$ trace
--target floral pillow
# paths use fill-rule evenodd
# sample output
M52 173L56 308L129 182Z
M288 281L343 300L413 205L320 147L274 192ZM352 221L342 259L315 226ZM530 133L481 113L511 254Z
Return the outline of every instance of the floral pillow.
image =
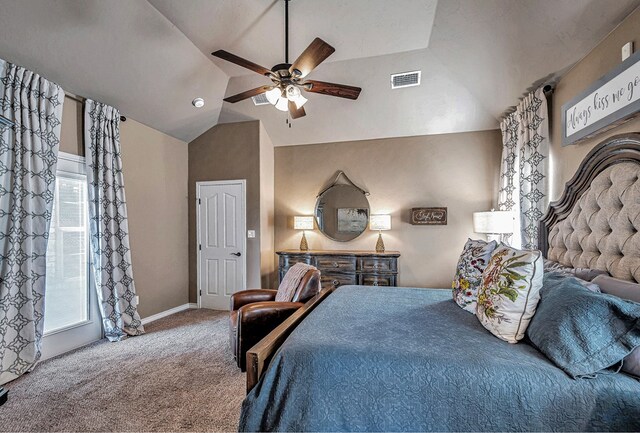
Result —
M481 286L478 291L478 295L476 315L485 328L499 338L511 343L516 343L524 337L526 329L535 312L540 296L539 292L542 286L543 276L543 259L540 251L522 251L503 244L495 249L487 266L483 273Z
M482 282L482 274L493 252L497 246L497 241L491 241L490 243L480 240L473 240L469 239L466 243L459 259L455 276L452 284L453 294L453 298L458 305L465 310L475 314L476 310L477 291Z

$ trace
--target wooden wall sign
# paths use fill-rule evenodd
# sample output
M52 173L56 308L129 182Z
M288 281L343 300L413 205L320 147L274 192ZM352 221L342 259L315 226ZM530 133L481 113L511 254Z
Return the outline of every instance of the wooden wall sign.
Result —
M447 225L447 207L425 207L423 208L411 208L411 214L410 221L412 225Z
M562 145L566 146L591 137L614 127L640 114L640 51L630 57L610 72L598 80L585 91L567 103L562 106Z

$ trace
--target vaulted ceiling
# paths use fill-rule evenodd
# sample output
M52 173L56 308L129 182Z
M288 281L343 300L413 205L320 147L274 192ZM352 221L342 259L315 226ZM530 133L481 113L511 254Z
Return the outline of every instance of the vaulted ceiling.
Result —
M0 0L0 57L28 67L61 84L65 90L115 105L126 115L177 138L190 141L217 123L261 119L275 146L492 129L497 127L497 118L534 83L558 75L585 55L639 4L640 0L348 0L290 0L290 62L317 36L334 46L337 51L313 72L311 78L360 86L363 90L357 102L312 93L306 106L307 116L294 121L290 129L285 122L287 115L269 106L255 106L250 99L236 104L223 103L222 98L269 82L265 78L210 56L211 51L224 49L268 68L284 61L283 0L160 0L111 2L100 0ZM391 91L389 74L422 69L422 85ZM205 98L206 106L197 110L190 103L195 96Z

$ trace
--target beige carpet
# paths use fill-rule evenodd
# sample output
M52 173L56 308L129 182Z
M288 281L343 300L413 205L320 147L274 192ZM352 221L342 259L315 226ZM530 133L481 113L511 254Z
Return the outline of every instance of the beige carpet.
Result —
M209 310L188 310L146 325L147 334L116 343L103 340L81 349L41 363L34 371L6 385L9 390L9 401L0 408L0 431L214 431L236 431L241 403L245 393L245 377L232 361L228 348L228 314Z

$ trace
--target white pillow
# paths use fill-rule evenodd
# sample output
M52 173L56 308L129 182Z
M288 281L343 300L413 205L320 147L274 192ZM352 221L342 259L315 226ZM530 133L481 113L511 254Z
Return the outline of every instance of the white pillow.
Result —
M476 314L483 326L496 336L510 343L516 343L524 337L526 329L535 312L540 297L539 292L542 286L543 278L543 259L540 251L528 251L520 250L501 244L494 251L488 264L483 273L481 286L478 291L478 296Z
M494 250L497 246L497 241L492 241L488 243L482 240L476 240L468 239L464 247L458 262L455 275L452 284L453 299L460 307L469 312L475 314L476 308L477 293L482 281L482 274L488 263Z

